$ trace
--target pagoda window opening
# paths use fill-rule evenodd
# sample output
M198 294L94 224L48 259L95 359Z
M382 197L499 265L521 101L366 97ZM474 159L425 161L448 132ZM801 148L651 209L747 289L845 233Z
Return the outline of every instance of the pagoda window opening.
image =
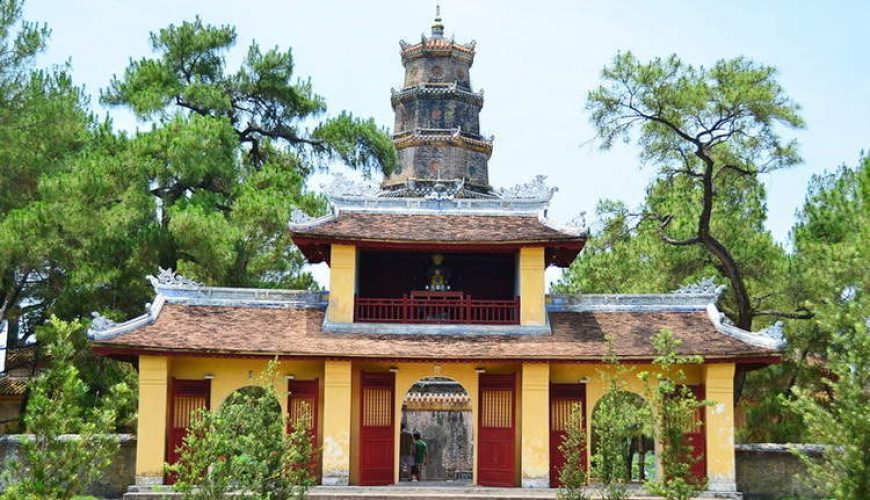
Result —
M517 254L513 252L493 253L419 251L415 252L363 251L359 254L355 311L355 322L463 324L519 324L519 304L517 284Z

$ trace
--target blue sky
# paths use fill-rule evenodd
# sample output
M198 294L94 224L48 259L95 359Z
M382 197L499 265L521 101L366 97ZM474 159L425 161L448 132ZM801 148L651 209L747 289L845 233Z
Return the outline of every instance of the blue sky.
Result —
M495 134L495 150L490 165L492 184L505 187L544 173L559 190L552 204L551 217L564 222L583 210L592 216L597 199L615 198L636 206L653 170L639 167L637 147L620 145L609 151L599 151L584 106L586 93L598 84L601 69L620 50L631 50L643 59L675 53L691 63L709 65L718 59L743 56L777 67L786 92L803 107L806 129L786 133L800 141L804 164L767 176L769 226L778 240L785 242L796 211L802 203L810 176L844 163L855 164L861 150L870 147L870 65L867 58L870 2L750 1L522 1L446 0L441 3L447 33L462 41L476 39L478 50L472 73L472 86L485 89L485 105L480 118L484 134ZM398 39L415 40L430 27L435 1L336 1L211 1L29 0L25 7L26 18L47 22L54 31L44 63L71 62L73 77L94 96L133 59L149 55L148 32L200 15L208 23L236 25L240 43L229 59L235 62L254 38L262 47L293 47L298 76L311 77L315 89L325 97L332 113L343 109L374 118L385 127L393 124L388 92L401 84L403 72L398 53ZM109 110L119 127L134 129L137 123L123 110Z

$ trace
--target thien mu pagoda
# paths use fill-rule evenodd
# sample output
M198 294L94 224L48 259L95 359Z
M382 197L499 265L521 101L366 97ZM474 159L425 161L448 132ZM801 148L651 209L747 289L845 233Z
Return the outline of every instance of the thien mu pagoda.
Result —
M325 189L330 205L328 216L313 218L299 212L290 215L289 232L308 262L329 265L329 291L220 288L200 285L167 269L150 278L156 295L145 314L120 324L97 318L89 332L94 349L100 354L134 362L140 374L136 483L164 484L164 463L175 461L193 408L217 409L230 394L251 384L270 359L279 358L281 407L291 420L301 407L312 413L320 485L392 485L407 480L407 440L422 420L429 421L421 439L430 441L429 455L438 454L439 440L467 434L468 443L443 445L453 453L468 453L443 475L481 486L544 488L558 486L559 449L569 408L581 404L588 436L596 405L607 388L601 376L609 339L622 364L649 371L654 353L650 337L667 328L683 341L679 352L703 356L704 363L684 367L695 393L715 403L700 410L688 436L699 459L693 473L707 478L710 491L735 492L734 416L733 401L735 374L780 361L784 343L778 337L742 331L724 321L715 304L722 290L709 280L668 294L548 296L544 272L548 266L567 267L582 252L587 236L582 223L561 227L548 221L547 207L554 193L541 176L511 189L491 187L488 166L494 140L481 134L479 115L485 98L471 86L470 72L476 45L447 39L439 17L428 35L414 44L400 42L405 83L391 94L399 165L378 187L338 177ZM624 380L626 389L643 396L641 383L634 374ZM425 412L463 411L461 419L448 420ZM437 432L438 425L466 425L467 432Z

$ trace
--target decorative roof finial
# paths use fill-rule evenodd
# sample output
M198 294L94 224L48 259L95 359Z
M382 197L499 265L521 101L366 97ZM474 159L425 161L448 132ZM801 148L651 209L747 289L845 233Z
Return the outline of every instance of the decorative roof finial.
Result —
M444 25L442 22L440 10L440 2L436 2L436 16L432 25L431 31L433 38L443 38L444 30Z

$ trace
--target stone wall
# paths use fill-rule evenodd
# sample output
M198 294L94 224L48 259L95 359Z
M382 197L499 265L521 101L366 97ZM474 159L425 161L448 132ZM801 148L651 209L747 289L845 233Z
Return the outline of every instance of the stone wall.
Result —
M432 481L455 480L471 480L473 454L472 443L472 420L470 411L422 411L412 410L403 412L403 422L409 432L420 432L422 440L427 443L429 454L429 462L422 475L422 479Z
M737 490L743 493L745 499L751 500L756 499L761 500L785 498L824 498L820 493L812 488L805 466L790 450L797 448L806 452L812 456L820 458L824 449L823 445L798 444L794 445L774 444L742 444L735 446L736 472Z
M109 498L120 498L126 491L128 486L135 483L136 441L135 435L129 434L119 434L120 448L118 456L114 459L109 467L100 479L86 488L84 493L98 497ZM30 437L26 435L1 435L0 440L0 463L4 464L8 461L18 459L21 443L25 439ZM5 484L0 483L0 492L5 488ZM68 439L75 439L77 436L63 436Z

